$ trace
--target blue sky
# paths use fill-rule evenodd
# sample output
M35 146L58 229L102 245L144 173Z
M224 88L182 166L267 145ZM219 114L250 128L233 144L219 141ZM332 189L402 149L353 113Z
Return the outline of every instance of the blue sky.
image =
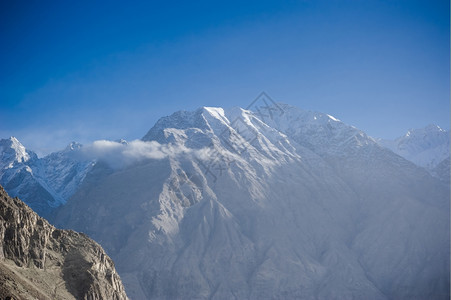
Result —
M449 130L449 1L304 1L198 1L194 3L167 1L126 2L122 1L1 1L0 9L0 137L16 136L28 147L41 154L60 149L73 140L85 143L98 139L141 138L159 118L178 110L193 110L200 106L245 107L262 91L266 91L273 99L307 109L328 113L377 137L393 138L402 134L410 128L419 128L432 123Z

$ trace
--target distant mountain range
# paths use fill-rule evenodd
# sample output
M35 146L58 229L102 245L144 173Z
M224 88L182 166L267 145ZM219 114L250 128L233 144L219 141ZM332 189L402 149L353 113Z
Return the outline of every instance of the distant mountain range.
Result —
M77 154L83 146L77 143L72 143L63 150L58 152L53 153L42 158L38 158L35 153L25 148L14 136L10 138L0 140L0 184L3 185L10 195L21 198L40 215L47 218L57 207L65 203L75 192L91 168L95 165L95 161L86 161L80 160Z
M114 259L129 296L136 299L449 299L449 179L449 133L435 127L412 131L407 135L394 141L377 140L327 114L305 111L288 105L272 103L252 110L204 107L192 112L181 111L160 119L140 141L124 142L104 141L83 147L74 143L64 150L39 159L13 138L0 141L1 165L0 182L13 196L20 195L31 206L60 226L85 232L99 242Z
M0 140L0 182L10 194L25 200L34 210L44 217L50 216L55 209L66 202L76 191L88 173L98 161L92 156L85 156L80 154L83 145L73 142L61 151L52 153L42 158L38 158L34 152L24 147L14 136L9 138ZM380 139L372 139L373 141L421 167L425 168L430 174L446 183L450 181L450 169L449 132L442 129L436 125L429 125L424 128L410 130L404 135L394 140ZM304 116L296 128L283 128L289 131L311 131L302 133L313 137L322 134L327 125L310 128L312 124L302 123L310 118L316 118L315 115L324 117L329 115L307 111L297 110ZM312 141L311 147L325 144ZM122 139L118 142L124 145L128 142ZM267 118L268 123L274 122L274 118ZM301 143L307 143L310 138L305 138ZM281 124L282 127L288 127L292 124ZM286 106L283 104L278 104L279 108ZM161 136L155 139L161 141ZM321 138L327 139L328 135ZM322 149L315 149L316 152ZM164 118L158 122L163 122ZM178 112L182 114L187 112Z
M380 144L388 148L394 152L413 162L418 165L427 169L432 170L443 161L449 158L450 153L449 149L450 143L450 133L435 125L430 125L421 129L410 129L405 135L393 140L379 140Z

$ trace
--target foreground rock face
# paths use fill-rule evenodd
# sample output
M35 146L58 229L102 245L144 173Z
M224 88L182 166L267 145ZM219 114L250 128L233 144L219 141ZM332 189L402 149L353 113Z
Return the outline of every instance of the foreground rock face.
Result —
M127 299L121 280L115 269L113 262L99 245L83 234L68 230L58 230L40 217L19 199L9 197L1 185L0 187L0 299Z

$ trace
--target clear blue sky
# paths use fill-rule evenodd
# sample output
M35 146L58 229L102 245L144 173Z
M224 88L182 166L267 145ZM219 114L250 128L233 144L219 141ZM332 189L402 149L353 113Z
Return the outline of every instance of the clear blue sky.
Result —
M0 1L0 137L16 136L28 147L41 154L62 148L73 139L85 143L98 139L141 138L158 118L179 110L192 110L201 106L246 107L261 91L265 91L276 100L307 109L328 113L377 137L394 138L410 128L418 128L433 123L449 130L449 1L424 0L386 1L304 1L145 1L138 3L119 1Z

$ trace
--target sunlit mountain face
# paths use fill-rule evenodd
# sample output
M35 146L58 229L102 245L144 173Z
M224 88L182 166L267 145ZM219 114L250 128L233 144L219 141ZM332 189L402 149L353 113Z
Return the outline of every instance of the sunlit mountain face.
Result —
M49 201L49 217L55 224L87 233L104 247L114 260L130 299L218 298L259 299L412 299L446 299L449 295L449 184L433 176L429 170L395 153L362 131L326 114L302 110L288 105L274 103L253 110L204 107L191 112L181 111L160 119L140 141L100 141L82 147L76 144L33 163L33 155L25 150L7 157L16 157L13 164L5 162L6 170L28 173L30 185L39 184L48 191L57 191L63 200L54 205ZM47 181L52 182L59 171L60 185L44 185ZM52 166L67 166L54 174ZM27 180L22 180L19 189L27 187ZM45 167L46 172L36 170L37 166Z

